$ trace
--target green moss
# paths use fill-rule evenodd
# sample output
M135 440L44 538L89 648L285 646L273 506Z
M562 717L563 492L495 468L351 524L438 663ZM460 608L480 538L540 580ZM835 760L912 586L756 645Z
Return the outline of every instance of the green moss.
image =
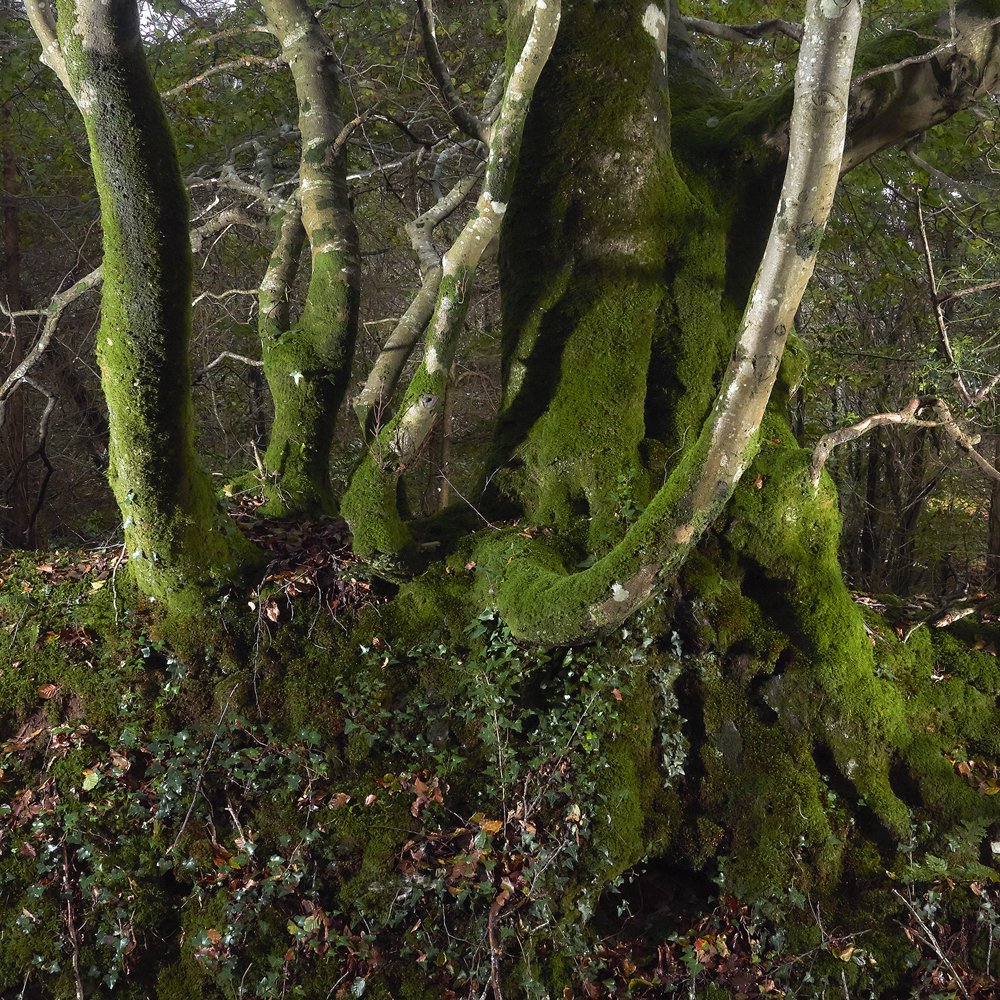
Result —
M601 552L620 532L609 500L620 475L642 465L640 445L645 437L677 443L704 415L711 400L711 385L730 348L717 327L725 254L717 221L688 194L669 157L669 112L654 82L659 59L631 4L594 8L581 4L566 14L526 125L518 176L502 233L501 266L504 272L503 402L490 471L493 502L532 512L533 521L569 531L589 517L588 536L579 542ZM590 197L593 190L617 190L613 205ZM652 470L652 488L663 481L664 468ZM569 112L585 105L595 110L589 117Z

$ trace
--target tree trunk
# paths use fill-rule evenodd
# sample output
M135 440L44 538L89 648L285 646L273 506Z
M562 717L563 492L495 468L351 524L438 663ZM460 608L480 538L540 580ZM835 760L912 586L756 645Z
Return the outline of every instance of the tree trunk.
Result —
M70 88L86 123L94 172L101 203L104 238L102 318L96 346L110 421L109 478L124 520L125 540L132 572L142 592L178 614L200 609L219 583L239 576L243 564L256 558L254 550L223 515L194 454L189 356L192 263L187 223L187 202L173 142L142 48L135 0L64 0L59 4L58 35Z
M679 23L669 36L666 16L640 3L597 7L582 3L567 8L551 63L536 90L501 250L504 305L503 410L490 478L500 499L538 525L559 530L562 551L506 558L489 540L479 558L500 578L498 603L505 620L521 638L551 643L574 642L624 620L663 590L724 506L759 445L758 434L792 321L812 266L837 183L846 117L848 72L858 28L814 10L798 72L789 147L793 152L773 226L766 197L782 174L779 149L752 161L714 160L694 110L708 86ZM649 506L628 532L611 492L614 482L636 482L634 504ZM773 123L774 107L748 115L734 108L726 133L763 134ZM775 441L792 437L780 419L768 433ZM749 296L753 265L764 253L753 296ZM569 108L599 108L582 121ZM758 225L734 205L749 205ZM856 10L847 5L839 14L856 20ZM721 124L713 113L708 130Z
M338 412L348 386L357 330L360 289L360 260L358 238L347 187L344 124L341 111L341 67L332 46L306 0L264 0L269 29L282 45L282 57L291 68L299 103L298 123L302 146L298 201L279 222L281 233L269 271L261 290L261 324L264 370L274 403L275 415L264 463L267 474L263 486L269 501L264 511L273 516L332 514L336 506L330 487L329 458ZM302 315L290 321L287 306L302 244L307 238L311 252L311 273Z

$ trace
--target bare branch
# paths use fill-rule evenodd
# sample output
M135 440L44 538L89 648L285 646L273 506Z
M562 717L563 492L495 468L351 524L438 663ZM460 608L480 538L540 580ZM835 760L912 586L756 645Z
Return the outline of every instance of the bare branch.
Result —
M916 203L919 229L931 291L931 300L937 325L945 352L953 366L952 378L957 389L966 406L973 406L973 398L965 384L953 353L942 306L942 300L939 296L926 231L921 200L918 192Z
M955 34L954 22L952 28L952 38L926 53L909 57L894 63L873 68L866 71L853 78L851 83L853 87L875 76L888 73L892 73L909 66L931 61L939 56L956 48L961 41L1000 23L1000 18L995 18L976 27L966 35L959 35Z
M235 208L220 213L201 226L190 230L192 252L200 252L206 238L232 225L243 225L264 232L269 232L269 227L266 221L253 218L240 209Z
M480 163L475 171L464 177L427 212L407 224L406 229L419 260L422 284L420 291L393 330L371 370L363 388L352 403L366 438L377 434L380 415L391 399L405 365L432 315L442 275L441 260L431 240L433 229L456 209L478 182L484 167Z
M262 65L272 70L276 70L284 64L282 60L273 58L247 54L231 61L214 65L200 74L171 89L161 92L161 97L173 97L187 92L193 87L203 83L211 76L238 68L254 65Z
M687 29L696 33L711 36L725 41L742 42L757 40L769 34L782 34L798 42L802 42L803 24L776 19L767 20L754 25L730 26L693 17L682 17L681 21Z
M370 117L374 116L374 108L370 108L346 124L335 139L333 150L333 155L338 155L355 129L366 121ZM391 118L391 116L385 116L379 115L375 117L384 117Z
M193 46L202 46L215 44L216 42L254 32L270 35L271 33L269 29L266 25L255 25L251 24L238 28L229 29L217 32L207 37L193 40L189 43Z
M436 37L432 0L416 0L426 58L447 106L448 114L457 127L468 136L486 143L487 137L484 127L475 114L465 107L455 88L450 72L440 52Z
M993 480L1000 481L1000 472L974 449L979 442L979 435L971 437L964 432L951 413L946 403L938 397L926 397L921 400L921 406L930 408L938 419L939 425L947 436L951 438L959 449L967 454L983 473Z
M944 401L938 397L920 397L912 399L901 411L872 415L855 424L824 435L815 446L810 467L810 476L814 488L818 486L823 466L834 447L855 439L878 427L895 424L925 428L940 428L955 444L958 449L967 454L988 477L1000 482L1000 472L976 451L975 447L979 442L978 435L971 437L960 427ZM917 415L923 409L930 409L935 417L931 420L919 419Z
M952 300L973 293L1000 288L1000 280L955 291L942 296L941 301L942 305L946 304Z
M20 316L45 316L42 331L35 344L0 386L0 425L3 421L4 402L16 385L26 377L45 351L54 334L62 314L69 305L86 292L98 286L102 280L102 271L99 267L64 291L53 296L45 308L37 310L9 312L0 301L0 310L13 321Z
M204 374L222 362L224 359L229 358L239 361L249 366L262 368L264 363L262 360L254 359L228 351L224 351L215 359L203 368L201 370L198 375L199 379Z
M236 295L258 296L259 292L259 288L251 289L230 289L221 293L203 292L193 299L192 305L197 305L202 299L207 298L218 300L223 300Z
M440 264L440 257L434 248L431 239L434 228L455 211L477 184L484 168L484 164L479 163L475 170L459 180L449 192L438 200L427 212L406 224L406 230L411 240L412 245L417 254L421 271L425 271Z
M925 427L935 427L940 425L936 422L918 420L915 415L921 406L921 401L914 397L901 411L871 415L855 424L823 435L815 446L809 472L813 487L818 487L822 470L833 448L853 440L878 427L892 424Z

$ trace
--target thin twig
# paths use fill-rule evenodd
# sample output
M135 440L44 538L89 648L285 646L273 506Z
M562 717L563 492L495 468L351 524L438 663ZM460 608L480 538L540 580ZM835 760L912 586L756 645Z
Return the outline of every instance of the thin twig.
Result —
M969 1000L970 995L949 960L945 955L932 931L928 928L918 912L909 901L897 890L893 888L893 892L904 904L910 912L926 936L926 943L933 949L949 971L960 992Z
M263 367L264 362L258 359L254 359L228 351L224 351L215 359L210 363L204 367L199 375L207 372L227 358L233 359L255 367Z
M66 914L67 928L71 946L71 957L76 995L77 1000L84 1000L84 991L79 968L79 944L72 903L73 893L67 845L63 842L64 880L66 895Z
M171 854L176 847L185 829L200 791L204 772L218 739L219 730L225 718L233 695L238 687L237 683L231 690L224 707L208 750L203 761L189 807L174 841L165 854Z
M971 406L974 402L965 384L953 353L938 291L926 230L922 208L921 199L918 192L916 203L919 229L931 291L931 297L936 321L946 355L954 367L952 376L956 387L966 406Z

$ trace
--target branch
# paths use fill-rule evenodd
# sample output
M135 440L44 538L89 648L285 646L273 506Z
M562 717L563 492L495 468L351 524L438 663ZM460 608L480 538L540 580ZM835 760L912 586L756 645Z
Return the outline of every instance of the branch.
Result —
M11 312L0 301L0 310L13 321L20 316L45 316L42 332L33 346L0 387L0 425L4 418L5 400L20 381L25 380L31 370L41 357L51 340L62 314L68 306L83 294L100 284L102 280L102 271L99 267L63 292L53 296L44 309L27 311Z
M67 91L76 102L76 97L57 35L56 23L51 10L46 0L25 0L25 7L32 27L42 46L41 61L53 70Z
M926 172L932 181L936 182L937 186L953 192L968 193L968 186L963 182L958 181L930 165L915 152L914 143L909 143L904 146L904 151L910 160L920 169Z
M244 225L262 232L269 232L269 226L266 222L254 219L240 209L235 208L222 212L201 226L190 230L191 247L193 252L200 252L206 238L233 225Z
M474 172L463 178L427 212L407 224L406 229L419 260L422 284L419 292L391 334L372 368L363 388L352 404L367 439L378 433L381 413L391 400L403 369L432 315L442 275L441 260L431 241L433 229L459 206L478 181L483 169L481 164Z
M214 65L200 74L168 90L161 92L161 97L165 98L179 95L185 93L195 86L205 82L210 76L237 68L255 65L262 65L274 70L285 64L279 59L248 54L231 61Z
M916 909L903 895L893 888L893 893L903 902L926 936L925 941L935 952L948 969L963 996L967 999L971 996L953 966L941 948L935 936L927 926Z
M449 116L458 128L472 138L488 143L487 136L482 124L476 116L465 107L455 88L450 72L441 55L436 38L432 0L416 0L426 58L436 81L446 102Z
M202 299L207 298L218 300L224 300L235 295L242 295L255 296L259 295L259 288L251 289L230 289L221 293L203 292L193 299L192 305L197 305Z
M921 406L930 408L938 419L939 425L943 430L954 442L957 448L966 453L985 475L996 481L1000 481L1000 472L975 450L975 445L979 443L979 436L969 437L961 428L951 413L946 403L938 397L924 397L921 401Z
M224 30L203 38L193 40L189 44L193 46L201 46L214 44L219 41L239 36L244 34L256 32L271 35L270 29L265 25L247 25L243 27Z
M954 26L952 28L953 37L930 51L922 54L912 56L891 64L871 68L852 79L852 88L865 81L875 76L888 73L893 73L906 67L928 62L947 52L957 49L960 42L968 39L976 34L1000 23L1000 18L995 18L989 21L977 26L966 34L956 36Z
M956 388L967 407L973 406L973 398L965 384L953 353L942 307L942 300L939 296L924 220L921 200L918 192L916 201L919 229L931 291L931 300L938 329L945 352L953 366L952 377Z
M366 121L370 117L374 116L374 108L370 108L346 124L336 138L333 147L333 156L338 155L355 129ZM376 117L383 117L390 121L391 116L376 115Z
M971 287L948 293L942 296L941 301L942 305L968 294L1000 288L1000 280L980 285Z
M420 451L443 405L445 386L468 308L471 280L482 254L499 229L513 182L513 167L529 104L526 99L538 78L554 43L560 16L560 4L554 2L547 7L537 7L532 27L518 63L520 70L511 73L494 136L482 191L472 217L442 260L441 286L426 338L424 361L414 381L421 387L409 393L400 412L386 428L379 454L385 468L395 468L397 474L410 465Z
M966 453L989 478L1000 481L1000 472L974 449L980 437L970 437L958 424L944 401L938 397L921 397L912 399L901 411L872 415L853 425L829 433L820 438L814 449L809 471L811 481L814 488L818 487L823 467L833 448L853 440L878 427L894 424L927 428L941 428L953 441L958 449ZM917 414L924 409L930 409L936 419L928 420L918 419Z
M844 174L879 151L916 136L998 90L1000 75L1000 49L992 38L982 35L1000 22L1000 18L986 18L976 12L983 9L970 3L957 8L953 36L939 43L928 34L952 34L948 12L929 13L914 23L912 28L890 32L871 43L860 56L859 67L868 67L852 79L850 126L842 168ZM906 47L927 49L901 60L896 57Z
M292 201L282 219L276 243L258 291L258 329L261 339L280 336L289 329L291 290L298 273L301 255L306 236L300 204L297 199Z
M822 470L833 448L856 439L869 431L881 426L892 424L900 424L923 427L937 427L939 423L919 420L915 416L921 405L920 399L913 398L901 411L872 415L853 425L823 435L815 446L809 472L810 479L814 488L818 487Z
M412 540L401 520L395 500L398 477L419 452L443 407L449 374L468 307L468 290L478 262L498 230L513 187L514 173L532 92L553 48L561 15L561 0L536 4L531 27L514 71L509 76L496 125L493 129L484 185L472 217L442 260L440 286L433 315L428 326L424 358L411 383L399 412L382 430L352 478L352 482L341 503L341 514L352 527L355 552L372 560L385 575L398 575L404 571L402 555L412 549Z
M691 31L723 40L741 43L756 40L768 34L781 34L801 43L804 25L779 19L766 20L754 25L730 26L693 17L682 17L681 20L685 27Z
M239 361L249 366L262 368L264 363L262 360L256 360L228 351L224 351L215 359L203 368L198 374L198 378L222 362L224 359L229 358Z

